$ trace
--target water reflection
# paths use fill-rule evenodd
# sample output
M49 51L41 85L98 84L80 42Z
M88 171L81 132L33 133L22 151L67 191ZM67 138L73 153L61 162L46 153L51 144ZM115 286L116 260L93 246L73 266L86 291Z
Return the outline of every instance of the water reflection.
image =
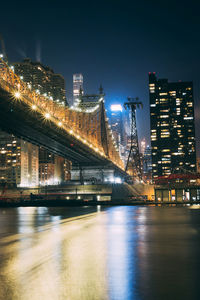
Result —
M41 214L37 214L36 209L16 209L18 229L18 234L1 239L2 244L6 239L11 238L12 242L12 250L7 257L6 269L1 268L1 290L0 299L55 299L107 299L106 285L105 272L105 236L104 227L100 225L99 214L91 212L89 215L87 209L85 214L81 213L78 217L68 217L58 216L55 209L53 216L45 211L43 215L43 229L37 230L41 225ZM76 212L70 212L69 215L77 215ZM6 249L2 250L5 259ZM64 215L68 213L64 212Z
M187 208L141 207L119 207L103 208L99 207L69 208L25 208L0 210L0 300L34 300L38 299L69 300L107 300L179 299L198 299L198 283L200 274L199 263L200 241L199 237L200 229L200 210Z
M129 223L129 211L124 209L123 207L111 208L109 212L107 238L108 255L107 260L108 267L109 293L109 298L114 300L127 299L134 299L134 285L135 259L134 261L135 255L134 251L137 246L138 239L137 233L133 228L132 224ZM133 256L132 261L128 258Z

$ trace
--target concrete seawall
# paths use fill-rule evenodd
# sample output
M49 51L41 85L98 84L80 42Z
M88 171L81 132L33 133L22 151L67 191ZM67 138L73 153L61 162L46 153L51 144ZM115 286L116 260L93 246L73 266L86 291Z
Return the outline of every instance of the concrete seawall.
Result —
M98 201L106 201L110 200L115 201L124 201L136 198L143 196L146 196L145 199L151 199L152 191L154 186L145 186L144 184L130 185L124 183L122 184L102 184L88 185L72 184L56 186L50 186L34 188L17 188L7 189L4 195L0 196L1 199L5 198L9 199L22 200L27 200L31 198L31 197L37 199L37 196L39 199L58 200L94 200L96 195Z

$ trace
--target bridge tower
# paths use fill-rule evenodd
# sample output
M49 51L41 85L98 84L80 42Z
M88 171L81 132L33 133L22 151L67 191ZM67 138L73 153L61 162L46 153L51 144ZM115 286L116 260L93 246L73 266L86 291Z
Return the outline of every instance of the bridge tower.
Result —
M142 177L141 164L139 150L138 137L136 123L136 108L142 108L143 106L142 102L138 102L139 98L138 97L134 98L128 97L127 100L129 101L124 103L124 108L130 110L131 118L131 140L129 153L126 165L125 171L129 170L132 174L133 176L137 176L141 181Z
M84 112L92 109L98 106L99 108L96 113L97 122L98 124L95 130L98 137L99 143L101 145L106 156L110 157L109 152L109 135L107 125L107 121L106 112L104 104L104 100L105 94L101 84L99 88L99 93L91 94L84 94L81 86L79 92L79 96L77 100L76 108L80 109ZM95 165L87 166L80 163L78 166L74 164L72 174L77 178L79 177L80 182L83 183L85 178L89 177L94 178L95 176L103 182L104 178L104 172L105 174L109 173L109 170L104 170L105 166L103 165L99 166Z
M101 108L101 125L100 129L101 135L101 141L104 151L106 155L109 155L108 146L108 139L106 125L106 115L105 111L104 102L105 93L104 93L102 85L100 85L99 92L99 98L103 100L100 102Z
M78 103L77 107L79 107L84 110L84 109L91 108L99 104L100 108L99 113L99 117L100 123L98 135L99 135L103 149L104 149L104 153L109 156L108 141L108 134L106 126L106 115L104 103L105 99L104 101L105 94L102 85L100 85L98 94L83 94L83 92L82 88L80 88L79 95Z

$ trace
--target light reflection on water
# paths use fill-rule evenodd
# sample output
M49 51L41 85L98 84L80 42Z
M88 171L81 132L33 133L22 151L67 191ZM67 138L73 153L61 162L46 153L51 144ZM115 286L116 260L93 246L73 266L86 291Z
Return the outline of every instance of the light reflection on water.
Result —
M0 300L34 300L38 299L67 300L107 300L180 299L197 299L200 273L199 263L200 243L199 235L200 231L200 210L187 208L139 207L116 207L104 208L99 207L65 208L36 208L0 209Z
M135 268L134 264L135 258L131 262L128 258L130 255L135 257L134 253L130 253L136 248L137 240L137 232L132 231L133 227L129 222L129 216L128 218L129 211L122 208L124 207L120 207L116 208L111 208L109 215L108 224L107 238L108 256L108 269L109 291L110 299L114 299L118 300L123 299L124 295L126 295L126 300L133 299L135 282L134 281L134 274Z

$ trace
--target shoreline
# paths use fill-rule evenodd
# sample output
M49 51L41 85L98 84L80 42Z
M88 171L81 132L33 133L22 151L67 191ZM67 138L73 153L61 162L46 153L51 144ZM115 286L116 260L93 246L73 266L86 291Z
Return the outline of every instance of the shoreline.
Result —
M196 205L200 205L200 201L174 202L158 202L146 200L147 201L140 201L142 200L134 201L125 201L127 200L121 201L86 201L74 200L70 201L60 200L40 200L20 201L10 202L1 200L0 203L0 208L11 207L63 207L84 206L99 206L97 205L106 206L159 206L177 206Z

